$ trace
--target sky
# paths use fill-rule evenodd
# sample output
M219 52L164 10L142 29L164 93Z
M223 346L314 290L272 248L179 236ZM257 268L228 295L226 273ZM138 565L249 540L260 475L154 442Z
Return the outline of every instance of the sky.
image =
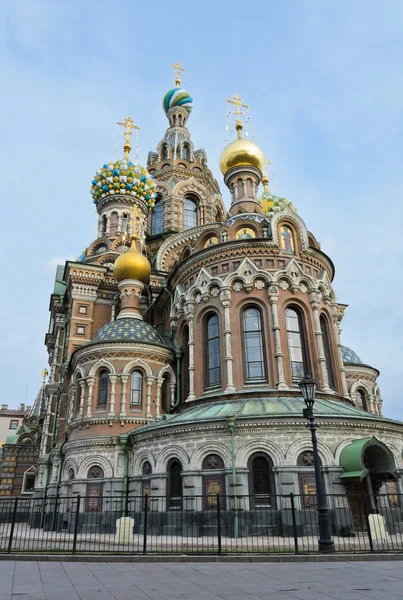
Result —
M403 193L402 147L403 119L403 5L402 1L342 0L336 3L329 0L270 0L221 2L206 0L202 3L86 0L2 0L0 16L0 159L4 174L1 187L0 254L2 289L0 296L0 344L1 402L13 407L34 401L47 360L44 339L49 320L49 296L52 291L56 265L78 256L95 238L96 217L89 190L95 170L115 155L118 121L130 114L140 126L140 156L142 165L163 136L168 123L161 105L164 93L174 85L170 63L180 61L186 69L184 84L194 99L194 108L188 123L195 146L204 148L228 206L229 197L218 167L219 155L225 144L226 107L224 99L237 92L250 106L250 133L272 161L273 191L290 199L337 268L334 286L339 301L349 305L342 323L342 342L354 349L365 363L379 368L385 416L403 420L401 385L403 373L402 197Z

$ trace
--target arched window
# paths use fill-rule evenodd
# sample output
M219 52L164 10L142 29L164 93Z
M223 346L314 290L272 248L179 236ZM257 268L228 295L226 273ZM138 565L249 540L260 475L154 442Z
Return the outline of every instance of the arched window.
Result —
M152 467L150 462L149 461L145 461L142 468L142 476L143 474L142 483L142 493L143 499L146 495L148 497L150 496L151 484L150 476L152 473Z
M183 146L183 151L182 155L183 159L188 160L190 159L190 153L188 144L185 143Z
M99 378L98 401L98 407L106 407L108 398L108 381L109 383L108 371L104 370L100 374Z
M305 372L309 372L309 366L307 362L307 355L302 317L299 311L292 308L287 308L285 313L288 345L291 371L292 380L293 384L299 382L304 376Z
M245 381L263 381L266 379L265 368L263 342L263 334L260 310L254 307L247 307L242 314L243 338L244 363L245 367Z
M180 508L182 501L182 465L178 459L171 459L168 464L167 472L168 476L167 485L167 492L168 508Z
M157 200L152 210L152 228L151 235L157 235L163 233L163 205L160 199Z
M107 222L107 218L106 215L103 215L101 219L101 223L100 232L101 236L104 236L106 233Z
M195 200L188 198L184 198L184 230L197 226L197 204Z
M78 379L77 382L75 394L75 413L77 414L79 413L81 394L81 387L80 383L81 379Z
M162 149L162 160L168 159L169 157L168 152L168 148L166 144L163 144Z
M87 477L89 479L103 479L104 477L104 473L103 469L100 466L96 465L90 468L88 472Z
M142 407L142 397L143 377L140 371L133 371L131 375L131 384L130 407Z
M363 389L359 389L357 390L358 396L358 407L363 409L364 410L368 411L368 407L367 396L364 390Z
M171 385L169 377L166 374L163 378L162 386L161 391L161 407L164 412L168 413L170 408L170 397Z
M273 461L267 454L260 452L252 454L248 461L249 477L249 487L251 499L251 503L254 508L263 506L274 507L275 505L275 495L273 468Z
M217 386L221 384L220 348L219 320L217 314L211 314L206 320L206 346L205 344L206 352L205 360L206 368L206 387Z
M325 317L322 314L320 318L320 323L324 353L326 362L326 366L328 378L329 386L334 389L336 386L332 358L329 332L328 323Z
M190 379L189 374L189 329L186 325L183 331L183 363L183 388L184 400L188 397L190 389L189 388Z

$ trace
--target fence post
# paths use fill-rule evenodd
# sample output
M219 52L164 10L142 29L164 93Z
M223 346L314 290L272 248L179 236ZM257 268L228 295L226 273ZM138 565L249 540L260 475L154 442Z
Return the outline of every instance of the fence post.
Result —
M11 552L12 543L14 531L16 517L18 501L19 497L16 497L14 503L12 519L11 527L7 553L10 554Z
M293 532L294 540L295 554L298 554L298 543L297 528L296 521L295 502L295 498L293 493L290 493L290 497L292 514L292 518Z
M364 509L364 512L367 529L369 541L370 549L371 553L374 553L374 548L372 536L369 519L369 518L366 495L362 493L362 501Z
M220 500L220 496L221 495L217 494L216 502L217 514L217 520L218 540L218 554L221 555L222 551L221 530L221 517Z
M76 509L75 513L74 534L73 545L72 554L76 554L77 537L79 521L80 507L80 503L81 497L79 494L77 497Z
M144 556L147 552L147 538L148 518L148 496L147 493L144 497L144 522L143 543L143 554Z

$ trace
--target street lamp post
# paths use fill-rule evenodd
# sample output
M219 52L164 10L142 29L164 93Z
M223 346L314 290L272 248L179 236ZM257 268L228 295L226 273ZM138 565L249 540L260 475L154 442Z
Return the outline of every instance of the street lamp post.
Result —
M318 426L315 419L313 409L317 385L315 381L307 374L306 374L299 384L306 407L304 414L308 420L308 426L311 432L313 451L317 504L319 535L319 551L323 553L330 553L335 551L334 543L330 533L329 514L327 506L322 475L318 450L318 445L316 433Z

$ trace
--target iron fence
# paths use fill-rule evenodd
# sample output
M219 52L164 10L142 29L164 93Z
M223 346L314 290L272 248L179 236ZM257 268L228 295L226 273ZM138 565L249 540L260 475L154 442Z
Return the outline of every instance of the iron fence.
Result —
M49 498L18 497L0 499L0 553L72 553L191 554L282 553L305 554L318 552L318 526L315 495L241 496L187 496L172 498L157 496L129 496L125 498L121 494L101 497L85 496ZM395 552L403 551L403 498L397 495L372 497L367 495L326 495L335 551L340 553Z

